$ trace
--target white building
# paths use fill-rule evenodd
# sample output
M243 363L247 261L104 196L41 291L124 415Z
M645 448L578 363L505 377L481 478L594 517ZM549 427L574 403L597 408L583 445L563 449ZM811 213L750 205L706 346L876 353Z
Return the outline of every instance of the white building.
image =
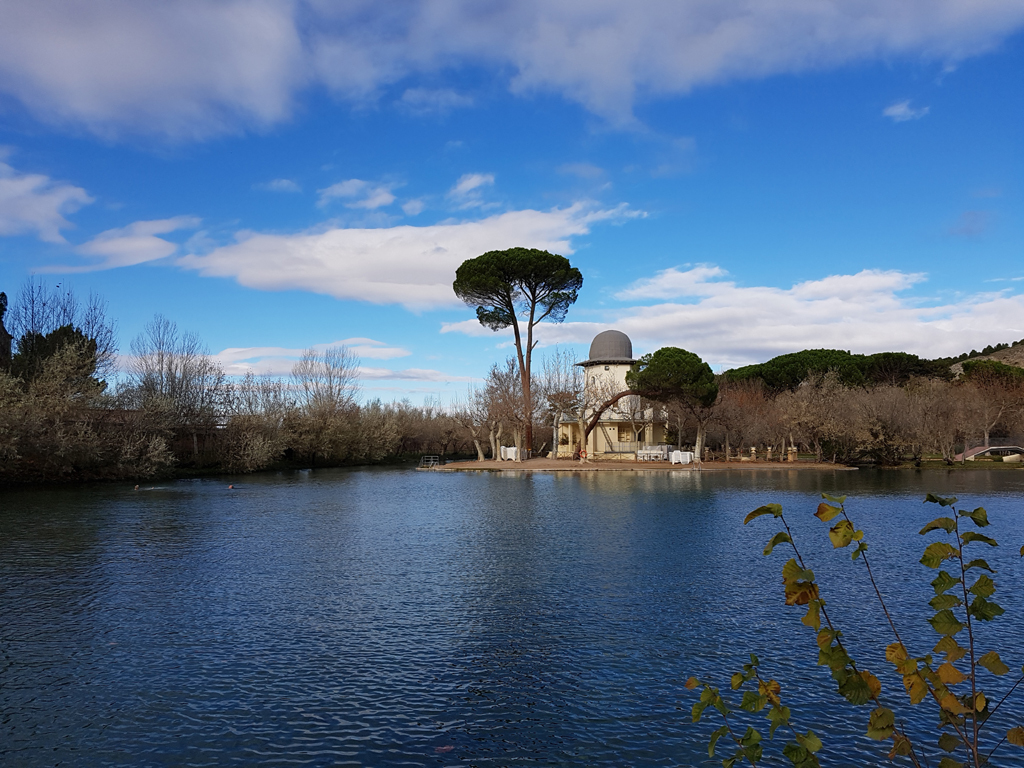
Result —
M599 421L586 440L586 446L582 445L582 430L573 415L563 413L558 428L557 458L577 457L582 447L592 459L620 459L633 458L639 449L665 443L666 424L662 421L655 424L655 413L652 408L640 409L639 397L627 396L603 413ZM597 335L592 341L588 360L578 364L583 369L585 406L584 414L588 423L600 405L628 388L625 379L626 374L636 362L632 355L632 345L628 335L616 330L607 330Z

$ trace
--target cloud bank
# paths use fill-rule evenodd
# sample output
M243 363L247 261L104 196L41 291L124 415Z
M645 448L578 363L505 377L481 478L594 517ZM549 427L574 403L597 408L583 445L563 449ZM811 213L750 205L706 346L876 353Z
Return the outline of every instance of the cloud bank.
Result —
M491 2L412 0L399 6L365 0L337 3L320 0L170 0L155 4L132 0L39 0L0 3L0 91L45 122L82 126L103 136L143 132L181 141L271 125L291 117L299 92L319 85L353 102L377 98L385 88L421 75L434 85L406 87L398 103L414 110L433 111L469 106L468 98L436 80L462 66L486 66L517 93L555 92L616 123L630 123L636 99L686 93L694 88L727 81L825 69L860 61L910 57L952 62L986 52L1024 25L1024 0L836 0L817 2L751 2L747 0L650 0L640 5L614 0L499 0Z
M303 290L344 299L383 304L399 304L414 310L459 305L451 286L454 272L463 261L490 250L519 246L538 248L565 254L572 253L571 238L588 233L594 223L643 215L622 206L612 209L596 209L583 203L547 211L526 210L512 211L474 221L450 222L421 227L405 225L387 228L334 228L322 231L293 234L238 233L238 242L204 254L186 255L176 262L182 267L198 271L203 276L232 278L243 286L264 290Z
M543 324L540 336L543 345L567 342L588 344L598 332L613 327L630 335L637 354L666 346L679 346L695 352L715 366L731 367L767 360L777 355L809 348L838 348L860 353L906 351L929 357L954 355L998 341L1010 342L1024 337L1024 296L1006 291L944 298L900 295L925 281L925 276L893 270L866 270L850 275L833 275L783 288L763 286L742 286L727 278L725 271L713 265L700 265L685 269L667 269L620 291L618 299L636 303L608 313L602 322L568 322L561 325ZM459 332L477 336L494 335L474 320L443 325L442 332ZM1004 337L992 337L1000 329Z
M94 201L84 189L66 183L56 182L44 175L20 173L6 163L0 162L0 235L6 236L35 233L41 240L53 243L63 243L67 242L59 230L73 226L64 217L69 214Z

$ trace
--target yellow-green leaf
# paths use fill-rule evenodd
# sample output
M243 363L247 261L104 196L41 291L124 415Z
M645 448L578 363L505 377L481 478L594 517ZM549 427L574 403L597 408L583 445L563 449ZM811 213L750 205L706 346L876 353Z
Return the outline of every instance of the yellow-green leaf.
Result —
M947 591L954 586L960 583L961 580L954 577L944 570L941 570L936 578L931 583L937 595Z
M1009 668L1001 659L998 653L994 651L989 651L983 655L978 659L978 663L993 674L998 676L1003 675L1009 672Z
M731 688L735 690L739 689L745 681L745 676L741 673L734 673L731 678Z
M881 692L881 683L873 674L865 670L858 672L867 685L871 695L871 698L877 699Z
M691 676L687 680L684 685L685 688L691 690L699 686L700 684L699 680L695 677Z
M957 501L957 497L941 497L930 493L926 495L925 503L938 503L939 505L944 507L954 505Z
M986 621L990 621L1003 614L1005 610L996 603L986 600L980 596L976 596L970 605L969 610L972 615L980 620Z
M778 532L771 539L766 546L763 552L765 556L770 555L775 546L784 543L791 543L791 537L785 532Z
M996 591L996 585L988 575L982 574L968 590L971 593L987 599Z
M854 528L852 524L849 520L844 519L839 521L829 532L829 538L834 548L843 548L849 545L853 539L854 535Z
M1014 746L1024 747L1024 727L1018 726L1009 730L1007 734L1007 741Z
M962 744L961 740L951 734L944 733L939 736L938 745L941 749L947 752L952 752L959 748Z
M968 711L956 697L952 693L947 693L941 698L939 703L941 708L954 714L962 715Z
M929 622L938 633L942 635L954 635L963 629L963 625L958 621L951 610L946 609L938 612Z
M984 559L975 559L968 562L964 567L964 571L974 568L980 568L988 571L992 573L997 573Z
M986 509L979 507L967 515L978 527L985 527L989 525Z
M942 758L938 764L938 768L965 768L965 764L947 756Z
M966 676L947 661L940 665L936 671L941 681L946 685L955 685L960 683L967 679Z
M965 545L974 542L984 543L994 547L999 545L995 540L982 534L972 531L964 532L961 537Z
M905 736L895 732L893 736L893 746L888 756L891 762L897 756L909 756L913 751L911 741Z
M708 751L709 757L714 757L716 745L719 739L729 733L729 726L725 725L715 730L710 736Z
M759 694L765 696L768 701L775 707L782 705L780 699L781 685L775 680L770 680L766 682L760 681L758 687Z
M987 698L983 692L978 692L975 698L975 711L980 713L984 712L987 706Z
M921 563L930 568L938 568L944 560L957 557L957 550L946 542L934 542L925 548L924 552L920 560Z
M818 600L811 600L808 604L808 611L801 620L802 623L816 630L820 630L820 612L821 602Z
M845 495L836 497L824 493L820 496L824 499L836 505L843 505L847 497Z
M953 532L956 528L956 521L949 517L940 517L926 524L919 532L921 536L933 530L941 529L948 533Z
M966 654L966 649L960 647L954 638L950 636L944 636L939 641L932 650L937 653L942 653L946 655L946 661L955 662L961 658Z
M869 726L866 735L870 738L876 740L885 740L892 737L894 729L894 716L891 710L881 707L872 711L869 720Z
M781 726L789 723L790 711L789 707L779 706L775 706L767 713L767 718L771 724L769 734L772 739L777 728Z
M812 731L808 730L807 735L802 735L796 732L795 737L798 743L802 746L809 752L813 754L819 751L823 745L819 737L816 736Z
M915 672L911 674L904 675L903 680L904 685L910 699L911 704L915 705L923 701L927 694L928 688L926 681L920 672Z
M777 518L781 516L783 512L781 504L768 504L760 507L749 513L744 519L743 523L745 525L758 517L770 514Z
M935 610L941 610L956 607L962 605L962 600L954 595L945 594L941 594L930 600L928 604Z
M825 503L820 503L814 516L824 522L828 522L830 521L842 512L842 509Z
M762 710L767 704L767 698L751 691L745 691L740 706L741 709L751 712L757 712Z
M907 653L905 647L900 642L895 642L888 645L886 649L886 660L892 663L903 661L907 659Z

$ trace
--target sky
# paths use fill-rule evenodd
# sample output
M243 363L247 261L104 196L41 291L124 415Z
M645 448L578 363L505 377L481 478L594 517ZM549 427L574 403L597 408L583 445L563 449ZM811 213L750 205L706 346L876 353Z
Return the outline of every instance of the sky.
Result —
M583 287L564 323L543 326L538 353L563 344L583 359L595 333L614 327L630 335L637 355L670 345L689 349L720 371L806 348L840 348L862 353L899 350L934 358L1024 337L1024 0L707 0L627 2L554 0L330 2L326 0L39 0L0 3L0 288L13 297L29 277L106 299L123 350L157 313L198 334L229 372L286 375L302 349L344 344L359 356L363 397L451 400L513 351L510 334L484 329L450 289L459 263L488 251L523 245L562 254L585 275Z

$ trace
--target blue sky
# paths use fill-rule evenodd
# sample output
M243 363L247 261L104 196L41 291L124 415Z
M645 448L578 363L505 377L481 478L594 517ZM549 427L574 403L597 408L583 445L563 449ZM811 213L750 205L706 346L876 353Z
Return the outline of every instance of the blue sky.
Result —
M718 370L813 346L940 356L1024 337L1024 0L937 0L749 3L727 0L679 2L407 2L398 4L199 0L157 3L65 1L0 6L0 289L13 295L30 275L107 298L123 349L156 312L199 334L230 371L286 373L301 348L345 342L361 357L365 396L449 399L510 352L509 337L482 329L449 288L459 262L488 250L527 245L563 253L584 273L584 287L565 324L544 328L542 344L572 344L581 358L597 331L615 327L630 334L637 354L669 344L691 349Z

